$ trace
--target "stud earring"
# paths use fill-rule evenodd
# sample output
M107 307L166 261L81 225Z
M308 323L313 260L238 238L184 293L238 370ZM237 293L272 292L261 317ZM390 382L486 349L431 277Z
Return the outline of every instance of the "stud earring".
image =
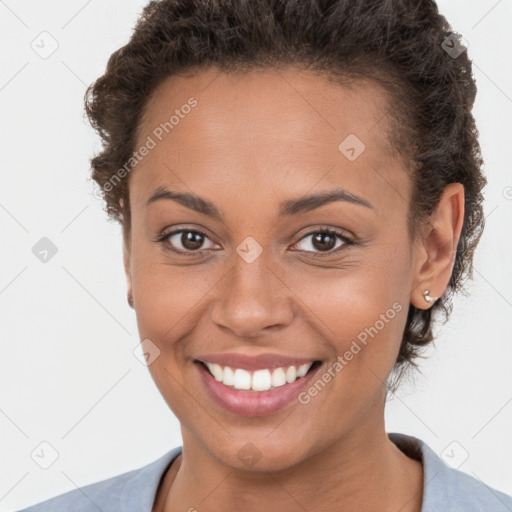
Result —
M424 298L427 303L432 304L436 301L437 301L439 297L434 297L429 295L430 291L431 290L424 290L423 294Z

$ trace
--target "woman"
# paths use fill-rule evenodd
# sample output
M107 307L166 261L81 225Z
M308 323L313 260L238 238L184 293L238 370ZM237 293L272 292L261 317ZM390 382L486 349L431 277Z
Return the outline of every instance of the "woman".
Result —
M112 54L105 73L88 90L85 110L104 141L102 151L91 160L94 180L101 187L108 214L122 224L129 304L134 308L148 368L164 399L181 423L183 443L146 467L59 496L26 510L176 511L293 510L443 511L512 510L512 498L449 466L419 438L384 431L384 408L388 392L395 389L432 337L432 323L439 314L450 315L451 298L471 272L473 254L483 229L482 188L486 184L472 110L476 89L467 55L433 1L167 0L148 3L128 44Z

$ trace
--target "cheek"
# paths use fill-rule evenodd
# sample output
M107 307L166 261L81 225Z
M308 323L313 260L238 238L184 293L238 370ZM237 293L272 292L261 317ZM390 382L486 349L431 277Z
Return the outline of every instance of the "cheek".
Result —
M335 270L327 269L313 273L288 274L290 285L300 300L303 318L306 318L313 332L321 332L321 338L326 339L333 358L343 357L344 372L354 376L361 372L369 376L368 368L372 368L378 374L387 378L386 372L391 370L397 356L406 320L409 303L409 262L408 248L404 246L395 249L380 247L367 252L363 261L354 259L342 269Z
M167 264L161 254L155 252L151 255L134 252L134 262L132 274L132 287L136 308L137 323L141 340L148 338L156 343L161 351L170 352L187 349L186 344L179 343L180 339L194 330L198 319L207 314L207 308L209 294L221 280L223 275L220 270L207 265L171 266Z
M394 318L397 307L393 308L394 303L400 303L402 309L406 309L409 297L406 262L401 259L399 253L394 258L375 257L373 262L368 256L362 261L354 260L340 269L327 269L316 272L295 270L287 274L286 283L304 306L304 314L310 310L307 316L317 320L319 325L324 324L327 332L331 329L336 335L343 333L352 336L373 324L390 309L390 316Z
M145 321L150 321L152 326L156 326L161 322L166 324L168 328L200 301L202 289L201 281L197 279L197 274L191 270L187 274L181 271L174 270L162 264L146 265L143 269L139 269L135 277L133 285L133 292L137 302L137 311Z
M314 279L304 281L300 296L314 314L308 313L311 331L319 333L327 345L332 356L326 366L301 398L302 403L309 403L315 412L323 417L329 431L338 432L348 427L357 418L363 417L379 395L396 361L407 316L408 303L403 300L408 295L396 284L399 274L399 265L391 261L385 261L381 259L379 263L358 268L346 273L316 275Z
M149 345L158 356L148 365L148 369L163 398L176 415L181 418L187 417L189 406L184 399L184 391L189 389L188 384L191 379L190 373L195 368L190 364L184 364L185 360L191 356L192 348L189 343L191 336L198 323L198 319L208 313L203 309L209 290L215 285L211 270L199 271L197 267L171 267L161 262L153 263L142 260L141 254L141 265L134 265L136 269L133 281L133 292L136 304L135 308L140 341L149 340Z

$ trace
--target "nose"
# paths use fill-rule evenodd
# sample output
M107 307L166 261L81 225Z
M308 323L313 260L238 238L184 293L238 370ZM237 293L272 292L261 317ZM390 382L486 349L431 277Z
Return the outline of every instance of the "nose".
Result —
M242 338L256 338L268 332L284 328L291 323L294 313L292 294L280 274L269 265L262 253L254 262L248 263L238 256L234 265L222 281L222 285L217 288L217 296L211 310L211 319L216 325L224 330L228 329L236 336Z

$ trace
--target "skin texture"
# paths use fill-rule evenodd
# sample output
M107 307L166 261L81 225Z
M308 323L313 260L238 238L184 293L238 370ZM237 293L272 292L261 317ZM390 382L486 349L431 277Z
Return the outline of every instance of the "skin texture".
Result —
M410 302L421 309L430 307L421 294L427 288L435 298L443 293L449 281L463 221L464 192L461 184L449 184L429 223L410 241L406 221L413 186L400 157L386 150L386 97L376 84L359 82L349 89L306 71L289 68L278 71L253 71L247 74L226 74L214 69L167 79L153 92L139 126L137 146L191 96L199 102L136 166L129 178L132 225L125 244L125 265L129 295L133 297L141 341L148 338L161 352L148 368L160 392L182 425L183 455L170 468L159 489L154 511L189 510L227 511L236 510L351 510L417 512L421 510L423 479L422 464L406 456L388 439L384 425L385 383L396 360ZM246 418L226 411L211 400L193 361L199 354L231 352L254 355L270 352L322 361L321 376L362 332L398 303L403 307L307 405L296 401L274 414ZM336 201L300 214L278 218L280 202L339 187L365 198L374 208ZM193 193L214 203L224 218L220 221L166 199L145 204L156 188L162 185L173 191ZM181 243L181 234L163 243L154 241L160 234L180 229L200 229L207 234L198 254L180 255L164 248L173 245L176 250L194 252ZM357 242L351 247L338 240L325 257L313 242L315 234L326 228L340 231ZM366 148L355 161L349 161L337 147L351 132L364 142ZM250 235L262 247L262 254L249 264L235 250ZM250 441L257 449L261 458L250 468L236 455Z

